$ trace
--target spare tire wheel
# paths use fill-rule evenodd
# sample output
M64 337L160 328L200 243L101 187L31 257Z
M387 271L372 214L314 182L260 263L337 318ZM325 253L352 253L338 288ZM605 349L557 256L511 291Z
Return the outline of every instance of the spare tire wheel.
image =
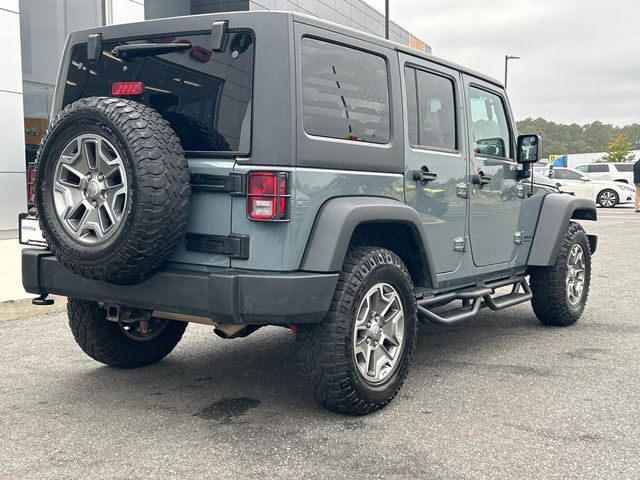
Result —
M88 97L70 104L56 118L44 137L37 157L36 186L36 205L43 233L51 250L62 264L71 271L84 277L122 284L130 284L142 281L153 273L169 255L183 234L186 226L190 193L188 166L180 141L166 120L154 109L131 100L103 97Z

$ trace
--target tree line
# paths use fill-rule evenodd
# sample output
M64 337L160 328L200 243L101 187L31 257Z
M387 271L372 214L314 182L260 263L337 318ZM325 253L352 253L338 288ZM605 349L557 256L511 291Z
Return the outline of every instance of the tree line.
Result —
M640 149L640 124L636 123L622 127L618 127L610 124L604 124L598 121L586 125L570 124L561 124L548 121L542 118L528 118L517 123L519 133L539 133L542 138L541 158L545 158L552 154L568 154L602 152L608 151L611 143L617 144L624 143L624 149Z

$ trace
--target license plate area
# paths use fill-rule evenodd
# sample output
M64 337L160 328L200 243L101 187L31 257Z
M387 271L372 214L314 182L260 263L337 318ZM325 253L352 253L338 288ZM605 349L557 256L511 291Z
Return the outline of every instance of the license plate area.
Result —
M20 213L18 218L19 222L19 243L25 245L41 247L47 247L47 243L43 237L38 221L38 215L26 213Z

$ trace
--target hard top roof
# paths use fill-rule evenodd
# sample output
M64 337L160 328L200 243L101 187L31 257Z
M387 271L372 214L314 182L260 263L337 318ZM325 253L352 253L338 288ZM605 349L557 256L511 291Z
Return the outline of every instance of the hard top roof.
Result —
M243 11L241 12L229 12L195 15L148 20L131 23L96 27L71 33L69 37L72 44L77 42L86 41L86 36L95 33L102 33L106 39L131 36L132 31L135 31L135 36L146 36L164 31L199 30L210 26L213 21L233 18L239 21L245 16L289 17L292 21L313 26L342 34L430 61L462 72L491 83L499 87L503 86L501 82L488 76L433 55L413 49L401 44L352 28L344 26L303 13L287 11Z

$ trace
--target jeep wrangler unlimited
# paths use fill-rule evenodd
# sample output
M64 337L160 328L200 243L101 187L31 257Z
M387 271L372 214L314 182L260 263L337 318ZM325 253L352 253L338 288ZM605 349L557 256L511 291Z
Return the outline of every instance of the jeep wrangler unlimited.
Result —
M531 163L538 161L539 136L517 134L504 88L496 81L443 60L376 37L299 14L279 12L246 12L185 17L98 28L69 35L56 87L51 124L40 146L33 187L34 209L20 217L22 242L42 247L23 249L23 285L42 305L50 293L68 297L68 321L79 347L94 360L122 369L157 363L177 345L189 321L212 325L223 338L244 337L264 325L288 326L296 335L297 362L319 401L331 410L355 414L371 413L391 402L406 377L416 341L417 320L446 325L472 318L483 307L497 310L530 301L537 319L545 325L570 326L582 315L589 291L591 260L597 240L573 220L596 220L595 203L530 185Z

